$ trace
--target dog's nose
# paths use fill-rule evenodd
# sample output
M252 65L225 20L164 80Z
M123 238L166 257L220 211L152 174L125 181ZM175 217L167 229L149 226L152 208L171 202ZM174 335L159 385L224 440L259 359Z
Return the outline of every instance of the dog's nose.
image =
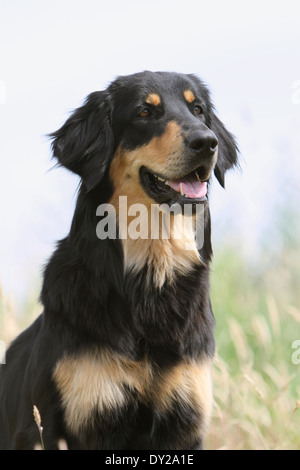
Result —
M200 155L207 156L212 156L216 150L218 145L218 141L215 135L212 131L208 130L209 131L202 132L198 131L193 133L186 138L186 142L189 147Z

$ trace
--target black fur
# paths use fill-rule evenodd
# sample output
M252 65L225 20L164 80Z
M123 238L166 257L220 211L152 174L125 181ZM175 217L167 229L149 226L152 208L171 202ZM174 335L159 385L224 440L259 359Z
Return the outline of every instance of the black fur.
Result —
M125 403L102 413L95 409L88 424L79 432L73 433L66 423L64 406L59 388L52 377L56 366L63 357L79 357L86 352L107 350L126 358L130 361L138 362L147 359L161 379L173 368L188 361L207 359L214 356L214 321L209 296L209 264L212 254L210 239L210 220L208 203L205 204L205 240L200 252L203 263L187 274L177 274L175 285L166 281L161 289L147 281L146 267L134 273L130 271L124 274L122 245L119 240L99 240L96 235L96 210L100 203L110 201L115 186L109 175L109 166L119 145L126 149L136 149L163 134L167 122L173 120L188 130L190 109L183 103L179 105L175 98L183 86L189 86L200 98L205 111L200 121L214 132L219 142L218 158L214 172L223 187L225 171L237 164L237 151L235 141L214 113L207 89L199 79L192 75L145 72L131 76L119 78L105 91L91 93L81 108L77 109L60 129L52 135L52 150L59 163L80 176L81 181L76 208L69 235L59 242L45 269L41 298L44 308L42 315L12 343L6 354L6 364L0 367L0 449L31 449L40 439L32 414L33 405L37 406L42 417L44 443L47 449L56 449L59 438L65 438L70 449L191 449L202 447L202 437L193 431L202 419L202 412L192 400L182 406L179 397L164 411L149 400L142 403L138 391L124 388ZM164 105L154 110L149 121L135 119L144 95L157 89L164 98ZM193 125L198 125L193 116Z

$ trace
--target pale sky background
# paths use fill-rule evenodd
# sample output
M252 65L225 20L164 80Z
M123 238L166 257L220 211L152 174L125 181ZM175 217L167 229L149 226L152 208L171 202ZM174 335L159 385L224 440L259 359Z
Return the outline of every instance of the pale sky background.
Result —
M291 206L299 216L300 121L300 0L273 1L199 0L108 0L0 0L0 237L0 281L6 293L19 300L27 293L38 278L43 265L54 249L55 241L68 233L74 206L78 178L62 169L52 169L47 134L62 125L71 110L79 106L89 92L104 89L116 76L146 70L164 70L198 74L208 85L220 118L236 137L242 154L242 171L229 174L226 192L214 181L211 199L214 243L218 245L226 238L259 262L260 241L266 236L276 251L276 214Z

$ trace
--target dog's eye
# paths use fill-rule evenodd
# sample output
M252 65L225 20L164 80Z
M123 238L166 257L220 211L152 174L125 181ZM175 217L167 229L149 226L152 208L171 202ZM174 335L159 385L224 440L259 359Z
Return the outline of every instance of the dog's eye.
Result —
M202 106L198 105L195 105L193 111L194 109L194 114L199 115L203 114L204 110L203 110Z
M144 106L140 112L139 112L138 116L141 117L149 117L151 114L151 112L149 108L145 107Z

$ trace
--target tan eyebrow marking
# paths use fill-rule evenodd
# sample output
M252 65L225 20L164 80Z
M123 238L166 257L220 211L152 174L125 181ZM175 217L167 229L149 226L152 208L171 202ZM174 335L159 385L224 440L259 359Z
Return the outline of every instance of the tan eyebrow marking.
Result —
M195 100L195 96L193 92L190 90L185 90L184 92L184 96L185 100L189 103L191 103Z
M155 106L157 106L161 103L161 99L159 95L156 93L152 93L148 95L145 101L147 102L145 103L151 104Z

